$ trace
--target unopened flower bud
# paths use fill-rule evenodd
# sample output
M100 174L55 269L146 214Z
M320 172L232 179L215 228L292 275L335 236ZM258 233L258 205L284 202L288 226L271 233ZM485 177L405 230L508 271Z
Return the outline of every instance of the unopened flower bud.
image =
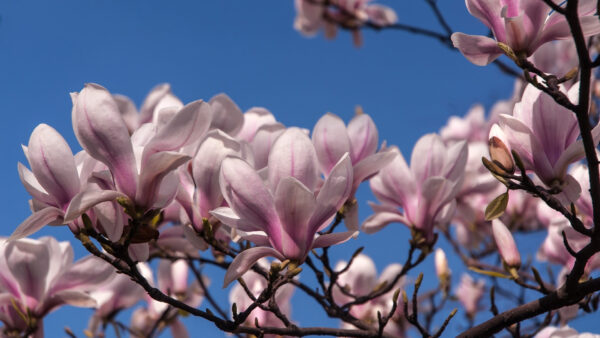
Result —
M501 257L508 267L515 268L519 268L521 264L520 254L516 246L516 244L512 235L508 228L500 220L496 219L492 221L492 227L494 239L498 248Z
M444 252L441 248L437 248L435 252L435 263L436 273L438 277L440 280L445 279L446 279L450 276L451 272L451 271L448 266L448 262L446 256Z
M514 163L512 157L508 148L504 143L504 142L497 137L494 136L490 138L488 143L489 147L489 151L492 161L502 169L508 173L512 174L515 170Z

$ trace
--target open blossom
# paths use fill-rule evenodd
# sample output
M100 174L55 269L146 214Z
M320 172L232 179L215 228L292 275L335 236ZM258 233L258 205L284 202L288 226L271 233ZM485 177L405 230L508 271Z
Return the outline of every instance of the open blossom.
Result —
M138 269L151 286L154 286L164 293L192 307L198 307L202 302L204 298L204 292L198 281L194 280L192 284L188 285L188 278L189 268L188 264L185 260L181 259L173 262L166 260L160 260L158 268L157 279L158 285L155 286L155 282L153 276L152 271L146 263L138 263ZM169 305L155 300L146 294L145 295L147 306L138 308L133 312L131 320L131 329L141 337L146 337L150 332L157 321L162 320L163 324L169 326L172 336L176 338L185 338L189 337L187 330L179 318L177 309L169 309ZM204 278L203 283L208 286L209 280Z
M332 38L336 35L337 25L349 28L353 28L354 40L356 45L360 45L361 37L358 28L366 23L370 23L379 27L383 27L395 24L398 19L394 10L388 7L381 5L368 3L372 0L333 0L326 4L320 1L304 0L295 0L296 16L293 27L304 35L309 36L315 35L320 29L324 29L327 37Z
M518 153L526 169L534 172L545 185L551 188L556 187L562 189L568 201L575 201L580 192L579 185L567 171L569 165L583 158L585 154L576 117L572 112L556 103L550 96L544 94L530 84L525 90L521 101L515 105L513 115L500 115L499 123L493 126L490 132L490 138L496 137L509 147ZM579 90L577 84L568 91L569 98L575 98ZM597 125L592 131L596 144L600 137L600 129Z
M117 312L128 308L134 305L144 298L145 293L142 287L131 280L129 276L122 274L115 274L109 280L90 292L90 296L97 302L96 310L88 322L88 331L94 334L96 334L101 325L112 319Z
M281 320L270 311L265 311L257 306L250 314L245 321L245 325L254 326L256 322L260 327L285 327ZM292 311L290 300L296 288L291 284L285 284L278 289L274 297L277 305L282 313L289 319ZM248 271L241 277L253 296L256 298L267 288L268 284L267 280L259 274L253 271ZM236 284L231 290L229 294L229 300L230 304L236 304L237 314L244 311L254 303L240 284ZM263 258L256 263L266 271L269 267L268 261ZM274 335L264 335L268 338L274 338L280 336Z
M453 43L468 60L477 65L484 66L493 61L503 53L502 49L498 47L498 43L503 43L507 45L518 55L530 56L541 46L550 41L571 38L571 32L564 16L554 11L542 1L534 0L466 0L466 5L469 13L477 18L490 28L493 34L494 38L483 36L475 36L462 33L453 33L452 38ZM578 14L584 36L589 36L600 33L600 23L595 15L596 7L596 2L592 0L581 0L579 4Z
M316 154L311 142L304 132L296 128L290 128L283 133L273 145L268 163L267 181L265 182L252 166L240 158L228 157L221 163L220 180L221 191L229 207L216 208L210 213L225 224L237 230L243 238L250 240L260 246L245 250L234 259L226 274L224 284L226 285L240 276L262 257L271 256L281 260L289 259L301 264L312 248L328 246L345 241L353 235L353 231L316 236L317 232L328 225L349 196L352 188L352 167L349 155L344 155L334 167L317 193L318 181Z
M344 154L349 153L353 169L353 181L351 197L352 199L361 182L375 175L379 170L392 161L396 154L391 151L377 151L378 143L378 130L368 114L359 114L352 119L347 127L339 117L333 114L327 114L319 119L312 133L312 140L322 172L326 177ZM345 222L349 229L358 229L358 213L352 210L346 214ZM347 206L351 209L357 208L357 202Z
M333 288L333 296L336 303L340 306L354 300L339 288L343 288L346 292L355 296L365 296L371 293L375 288L383 283L392 283L402 269L401 264L391 264L385 268L378 278L374 261L363 253L355 257L350 266L344 273L340 274L337 283L338 287ZM403 287L404 282L404 278L400 278L389 292L362 304L355 305L350 308L350 314L360 319L377 327L377 312L384 316L389 314L393 305L393 293L399 288ZM389 335L396 337L402 337L406 328L401 303L397 308L395 313L386 327L384 332ZM333 270L340 271L346 267L349 262L343 261L339 261ZM355 328L350 324L343 323L343 327L349 329Z
M10 336L10 333L23 333L28 330L27 324L19 313L27 315L30 323L34 325L35 337L43 337L43 317L58 307L65 305L72 305L82 307L96 307L96 301L88 293L103 284L114 272L113 267L93 256L88 256L73 263L73 250L68 242L59 242L51 237L43 237L37 240L31 239L21 239L9 241L4 239L0 240L0 319L4 324L4 335Z
M432 242L434 238L434 225L444 226L448 224L454 212L456 195L462 186L468 153L467 143L459 142L446 147L438 134L429 134L420 138L413 150L410 168L397 148L393 150L398 154L392 162L378 173L370 182L372 191L382 204L378 205L372 204L375 214L371 216L363 223L362 228L366 233L373 233L393 222L398 222L408 225L421 234L428 243Z
M473 318L480 309L480 302L484 296L485 288L485 280L478 280L476 283L471 276L467 274L463 274L459 285L455 291L456 296L466 312L466 314L469 318Z

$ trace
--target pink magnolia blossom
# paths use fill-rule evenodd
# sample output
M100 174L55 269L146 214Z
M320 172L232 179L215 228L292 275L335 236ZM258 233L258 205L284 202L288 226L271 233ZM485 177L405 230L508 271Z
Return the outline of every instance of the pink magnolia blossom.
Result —
M503 53L502 49L498 47L498 43L503 43L507 45L518 55L530 56L541 46L550 41L571 38L571 32L564 16L551 10L549 6L542 1L534 0L466 0L466 5L470 14L474 16L491 29L494 37L468 35L463 33L453 33L452 38L453 43L468 60L477 65L484 66L493 61ZM584 35L589 36L600 33L600 23L595 15L596 7L595 0L581 0L578 12L579 18Z
M166 260L160 260L158 268L157 279L158 284L156 287L164 293L183 302L192 307L198 307L202 302L204 297L204 293L198 281L194 280L193 284L188 284L188 280L189 266L185 260L177 260L173 262ZM170 309L167 303L159 302L146 295L147 306L138 308L133 312L131 320L131 329L139 334L139 336L146 336L149 334L157 320L162 319L165 324L169 326L172 336L176 338L185 338L189 337L187 330L178 317L178 311L175 309ZM138 263L138 268L150 285L155 286L155 283L151 268L145 263ZM203 283L208 286L209 280L204 278ZM166 315L163 312L168 311Z
M354 259L349 268L343 273L339 275L336 286L333 290L333 296L335 301L338 305L342 305L354 299L345 294L340 288L344 288L346 292L355 296L365 296L372 292L377 286L385 282L392 283L403 267L399 264L391 264L385 268L378 278L375 264L372 259L363 254L358 254ZM400 278L389 292L367 302L362 304L351 306L350 311L351 315L368 323L373 323L377 328L377 311L383 316L389 315L393 305L393 293L399 288L403 287L404 282L404 278ZM386 327L384 332L395 337L403 337L405 333L406 325L402 311L401 303L397 308L395 313ZM335 267L335 271L340 271L346 267L349 262L343 261L339 261ZM354 328L352 325L344 323L344 328ZM397 301L401 302L401 298Z
M258 307L256 307L245 321L245 325L254 326L256 322L261 327L286 327L272 312L263 310ZM293 285L289 284L285 284L278 289L275 295L275 301L282 313L289 319L292 311L290 300L295 289ZM256 298L267 288L268 282L263 276L253 271L248 271L241 276L253 296ZM240 284L236 284L231 290L229 294L229 300L230 304L236 304L237 312L240 313L246 310L253 302L244 289ZM267 260L263 258L256 263L266 271L269 267ZM264 335L267 337L274 338L279 336L273 335Z
M353 28L353 36L355 45L359 46L361 43L361 36L358 28L366 23L370 23L376 26L383 27L395 24L398 19L394 10L388 7L377 4L369 4L370 0L334 0L326 4L320 1L304 0L295 0L296 16L294 23L294 28L306 36L314 36L320 29L324 29L326 37L331 38L335 37L337 29L336 25Z
M236 257L226 273L224 285L227 285L245 272L261 257L271 256L281 260L289 259L301 264L311 249L331 245L345 241L354 235L354 231L330 234L316 237L316 233L330 223L336 213L348 198L352 188L352 168L349 155L343 156L335 166L317 193L318 182L316 154L311 142L304 132L296 128L290 128L283 133L272 146L268 164L267 183L252 166L242 159L231 157L224 159L221 165L220 178L221 191L229 207L216 208L210 213L225 224L235 229L245 238L260 246L245 250Z
M312 141L316 151L322 173L327 177L334 166L344 154L349 153L353 168L353 183L351 197L352 199L360 183L368 179L393 160L396 155L393 151L377 151L378 143L378 131L372 119L366 114L359 114L352 119L347 127L339 117L333 114L327 114L319 119L312 132ZM346 215L345 222L349 229L358 229L358 214L356 210L350 210ZM348 204L348 209L357 208L357 203Z
M600 338L600 335L591 333L579 333L574 329L568 326L560 327L560 328L552 326L547 326L535 335L534 338Z
M392 149L398 154L391 163L380 171L370 182L372 191L382 204L378 205L372 204L375 214L366 219L362 226L364 232L373 233L393 222L398 222L408 225L421 234L429 244L434 240L434 225L444 226L448 224L454 213L455 205L455 197L462 186L468 153L467 145L464 141L446 147L438 134L429 134L420 138L413 150L410 168L397 148Z
M480 280L475 282L471 276L467 274L463 274L459 285L455 291L456 296L466 312L466 314L469 318L473 318L480 309L480 302L484 295L485 289L485 280Z
M118 312L133 306L144 298L145 293L143 288L134 282L127 276L123 274L114 274L112 278L97 288L90 292L90 296L97 302L96 310L90 319L88 325L89 332L96 334L101 325L112 319Z
M122 194L116 192L104 191L90 188L86 183L87 178L84 173L81 178L76 161L66 141L55 129L45 124L39 124L32 133L27 147L23 147L28 161L31 167L31 171L19 162L18 167L19 175L24 186L33 198L31 203L34 212L14 230L11 239L23 238L36 232L46 224L56 225L69 223L74 220L65 220L66 213L71 209L85 203L97 204L106 201L113 200Z
M526 169L534 172L545 185L551 188L561 188L567 201L575 201L580 192L579 185L567 171L569 165L582 159L585 154L582 141L578 138L580 133L575 115L570 111L554 102L554 100L531 85L525 89L521 102L515 105L513 115L500 115L499 123L493 126L490 132L490 137L496 137L509 147L518 153ZM579 90L577 84L568 91L569 98L575 98ZM592 132L596 144L600 137L600 127L596 126Z
M4 324L4 333L17 332L23 332L28 329L27 324L19 313L25 314L36 327L35 337L43 337L43 325L42 320L45 315L63 305L71 305L81 307L96 307L96 301L88 293L103 284L114 272L113 267L106 263L92 256L88 256L73 263L73 250L68 242L57 242L53 237L43 237L37 240L31 239L21 239L9 241L4 239L0 240L0 319Z
M173 184L174 176L173 170L189 160L189 156L177 151L200 138L208 128L210 124L211 109L208 104L201 101L195 101L173 112L166 108L159 111L164 115L152 124L141 125L130 138L128 130L119 112L117 104L107 90L97 84L88 84L79 94L72 94L74 104L73 109L73 126L77 137L83 148L94 158L106 165L114 181L114 188L125 196L139 209L163 208L174 198L177 186ZM73 210L67 211L67 219L73 219L91 206L83 203Z

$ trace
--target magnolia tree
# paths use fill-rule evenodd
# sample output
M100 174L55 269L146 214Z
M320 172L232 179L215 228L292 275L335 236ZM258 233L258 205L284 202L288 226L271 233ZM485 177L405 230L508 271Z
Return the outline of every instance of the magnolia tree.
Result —
M416 140L410 159L395 146L380 142L375 121L361 110L348 122L333 114L323 115L310 130L281 124L267 109L256 107L244 112L225 94L184 104L163 84L152 89L138 110L132 101L97 84L86 84L80 92L71 94L73 131L83 150L74 154L64 138L48 124L37 125L23 149L29 165L18 164L19 177L30 196L31 213L0 246L0 314L3 336L43 336L43 317L63 304L95 308L85 333L89 337L104 336L107 325L134 336L154 336L167 329L177 338L189 335L180 317L189 315L239 337L328 335L350 337L441 336L458 312L469 320L455 329L463 337L485 337L505 330L514 337L591 337L568 327L569 321L587 312L596 312L600 299L600 279L592 277L600 265L600 171L596 149L600 139L596 101L600 92L594 69L600 65L595 34L600 33L596 0L466 0L466 9L491 30L487 37L453 32L434 0L425 0L441 24L442 32L401 24L392 9L364 0L296 0L295 29L308 36L322 31L332 39L338 29L351 31L355 45L361 45L361 30L403 30L433 38L463 54L467 60L481 67L493 63L516 80L513 98L496 104L486 118L482 106L476 106L464 117L452 117L439 134L427 134ZM333 262L329 254L347 241L369 236L385 236L387 226L408 226L412 237L398 240L407 257L377 273L374 261L359 249L344 261ZM294 321L290 299L296 293L303 293L326 315L340 320L337 327L302 326ZM63 226L91 255L73 263L72 244L50 238L26 239L46 225ZM533 231L546 233L534 260L523 260L514 234ZM362 182L369 185L376 200L367 219L359 220L356 193ZM446 256L456 256L471 271L453 279ZM436 273L416 275L414 271L432 254ZM231 285L228 308L210 290ZM201 268L208 265L222 269L224 274L207 276ZM434 289L420 290L423 279L436 280ZM130 319L113 320L128 308L134 308ZM445 253L439 246L439 239L451 244Z

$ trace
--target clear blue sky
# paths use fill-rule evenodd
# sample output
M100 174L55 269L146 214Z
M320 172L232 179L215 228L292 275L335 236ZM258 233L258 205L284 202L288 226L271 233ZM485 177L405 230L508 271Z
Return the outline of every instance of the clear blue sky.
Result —
M60 131L76 152L80 149L71 129L71 103L68 93L80 90L86 82L97 82L113 92L129 95L138 105L151 87L160 82L170 82L174 91L185 103L199 98L207 99L220 92L225 92L244 110L254 106L265 106L286 126L300 126L310 129L322 114L331 111L349 121L358 103L372 116L379 128L380 138L399 146L404 154L409 154L415 141L424 133L437 132L451 115L463 115L473 103L479 102L488 107L497 100L509 97L512 91L512 80L493 67L481 68L468 63L459 53L448 50L437 41L396 31L366 32L362 49L353 48L350 36L343 31L334 42L320 36L308 40L293 30L294 9L292 0L234 1L82 0L36 1L2 0L0 5L0 110L3 119L1 137L3 161L0 168L3 191L0 202L5 211L0 235L7 236L30 212L26 201L30 198L18 180L17 161L26 162L19 145L27 144L30 133L38 123L47 123ZM376 260L379 272L390 262L405 260L408 234L404 226L392 225L383 232L372 236L361 234L358 239L333 252L335 260L346 256L358 246L366 245L365 252ZM92 310L63 308L45 320L48 337L63 336L62 326L69 325L79 336ZM423 1L387 1L397 12L401 22L441 30ZM454 30L483 34L486 28L468 14L462 1L439 1ZM304 325L337 324L331 321L312 303L296 293L293 319ZM222 336L213 326L199 320L185 320L193 336ZM62 240L73 238L66 228L49 228L33 236L52 235ZM220 288L223 273L213 274L213 288L224 306L228 307L226 295ZM426 272L426 283L435 283L432 260L428 259L421 270ZM364 203L361 207L361 218L366 217L371 210ZM371 199L366 185L359 196L364 200ZM75 245L78 256L85 252ZM128 323L129 316L120 318Z

